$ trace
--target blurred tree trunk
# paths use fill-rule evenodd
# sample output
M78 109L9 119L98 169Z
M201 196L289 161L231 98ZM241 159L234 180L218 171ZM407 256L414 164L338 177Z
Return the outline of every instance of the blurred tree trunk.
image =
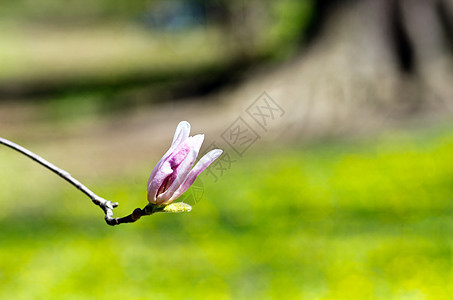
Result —
M452 60L453 30L453 2L448 0L352 0L348 1L326 0L317 0L316 4L319 17L315 20L311 37L313 44L324 36L328 36L327 39L338 39L338 43L353 44L349 45L353 51L353 64L362 64L361 68L371 68L378 69L380 64L390 64L389 68L396 68L400 75L409 76L442 98L451 98ZM412 101L412 107L423 100L417 101Z
M339 132L374 127L384 119L398 120L402 116L416 116L431 111L449 111L453 104L452 31L453 9L452 0L316 0L316 17L300 56L289 64L251 81L238 98L247 99L259 90L265 90L282 106L290 110L285 117L283 127L297 135L302 131L312 134Z

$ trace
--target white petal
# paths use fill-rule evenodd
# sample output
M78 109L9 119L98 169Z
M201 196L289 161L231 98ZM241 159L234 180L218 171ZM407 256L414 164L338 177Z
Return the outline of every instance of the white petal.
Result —
M186 139L187 139L190 133L190 124L186 121L181 121L178 125L176 130L174 136L172 143L171 148L175 148L176 147L180 144Z

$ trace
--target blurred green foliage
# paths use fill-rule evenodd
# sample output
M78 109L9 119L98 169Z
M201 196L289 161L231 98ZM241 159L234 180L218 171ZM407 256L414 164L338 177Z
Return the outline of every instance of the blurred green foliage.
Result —
M453 207L453 133L446 127L419 131L390 131L368 141L332 141L309 146L278 147L247 153L215 183L205 175L201 177L206 198L195 204L192 212L185 214L158 214L144 218L137 223L111 227L104 224L101 211L93 206L87 198L52 174L8 149L0 149L1 170L0 175L0 299L84 299L88 298L167 299L279 299L284 295L284 299L449 299L453 292L451 235L453 224L451 216ZM141 165L124 177L110 176L86 183L103 197L120 202L116 215L128 214L133 208L145 205L145 182L154 162L150 161L148 166Z
M43 87L62 84L78 86L93 82L109 87L135 81L143 85L143 78L147 78L146 84L181 80L181 74L189 74L187 78L203 78L200 74L227 72L239 62L260 63L270 60L283 60L297 50L314 13L312 0L298 1L292 0L256 2L238 1L200 1L206 9L199 17L203 19L197 26L188 26L173 30L151 25L156 5L165 1L113 1L98 0L89 2L44 0L34 1L0 1L0 60L2 64L0 71L0 88L13 82L19 90L33 89L37 85ZM217 4L215 9L208 7ZM243 15L237 16L240 11Z
M143 11L150 4L157 2L152 0L117 1L97 0L86 2L71 0L63 2L54 0L36 0L32 1L26 0L18 0L14 1L0 0L0 16L4 19L8 19L23 22L34 22L38 21L47 23L50 22L77 22L89 20L98 20L125 17L129 18Z
M304 1L289 0L272 2L272 6L271 11L274 17L270 27L264 36L265 41L269 42L269 45L262 47L271 53L271 57L278 60L284 59L291 55L293 55L295 51L299 49L300 44L303 39L315 13L313 1L308 0Z

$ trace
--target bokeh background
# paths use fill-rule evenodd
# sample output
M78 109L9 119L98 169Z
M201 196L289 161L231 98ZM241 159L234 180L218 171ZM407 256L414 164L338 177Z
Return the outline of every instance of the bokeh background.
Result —
M184 214L155 214L132 224L108 227L103 220L103 213L87 197L49 171L8 148L0 147L0 299L447 299L453 294L452 216L453 210L453 70L453 3L449 0L359 0L205 1L201 0L69 1L39 0L0 1L0 135L24 146L71 173L100 196L120 203L114 214L121 217L146 204L146 183L150 172L170 144L175 127L181 119L191 122L193 134L206 133L202 152L220 146L226 153L197 180L182 200L194 205L192 212Z

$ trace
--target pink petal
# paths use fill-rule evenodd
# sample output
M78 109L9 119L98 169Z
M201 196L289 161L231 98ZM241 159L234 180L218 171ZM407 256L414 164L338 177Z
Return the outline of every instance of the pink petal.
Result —
M198 154L198 150L194 149L191 149L186 157L183 162L179 165L177 170L171 176L176 175L171 185L164 193L157 195L156 203L160 205L161 204L168 204L169 202L168 200L172 197L175 192L179 188L186 178L190 171L190 170L194 164Z
M151 188L150 185L157 172L161 167L161 166L166 159L170 156L174 149L177 147L187 139L189 135L190 131L190 125L187 121L183 121L178 124L178 125L175 132L171 147L170 147L153 169L150 175L147 186L148 186L148 192ZM155 188L154 186L153 189Z
M170 164L172 168L173 169L177 168L184 160L188 154L190 150L195 149L198 155L198 152L202 144L204 139L204 135L196 135L196 136L188 138L175 149L174 150L167 159L167 160Z
M173 170L168 162L166 162L168 161L164 162L156 172L155 176L152 179L152 180L148 186L147 193L147 198L150 203L156 203L157 192L164 182L166 178L172 174Z
M171 175L170 184L169 191L167 194L166 191L160 195L156 195L157 203L162 203L168 200L184 181L187 175L195 162L195 161L204 139L204 135L200 134L193 137L189 137L181 144L176 148L166 161L171 167L173 171ZM156 180L156 184L163 184L163 180L162 183ZM194 155L193 159L187 158ZM159 170L158 172L155 174L159 174Z
M160 197L159 193L164 194L165 191L162 185L167 183L173 186L173 192L171 194L178 188L173 184L178 175L180 166L188 156L189 152L193 150L195 154L195 160L204 139L204 135L197 135L193 137L189 137L175 148L173 150L161 163L154 173L154 177L149 179L148 192L148 201L159 204L164 202L171 197L170 192L164 196ZM179 186L187 175L186 173L179 183L175 183ZM189 166L189 169L192 167L193 163Z
M187 176L183 183L182 183L178 189L169 200L168 203L176 199L184 193L193 183L198 176L214 161L224 152L220 149L214 149L204 155Z

